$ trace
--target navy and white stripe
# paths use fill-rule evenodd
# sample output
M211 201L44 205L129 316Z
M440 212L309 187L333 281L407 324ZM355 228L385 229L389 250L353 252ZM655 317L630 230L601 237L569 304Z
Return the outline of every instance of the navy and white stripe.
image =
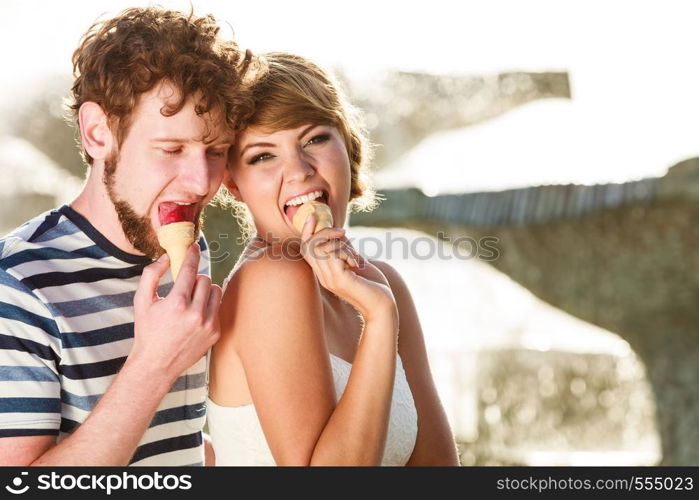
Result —
M0 437L44 435L56 435L59 441L75 430L86 418L108 388L130 352L133 342L133 299L143 268L151 261L145 257L129 254L114 246L83 217L67 205L35 218L0 240ZM159 406L131 461L131 465L201 465L203 461L202 428L205 420L206 362L204 357L177 380ZM199 273L209 274L209 260L205 241L201 237L202 256ZM158 293L165 296L173 284L169 272L163 279Z

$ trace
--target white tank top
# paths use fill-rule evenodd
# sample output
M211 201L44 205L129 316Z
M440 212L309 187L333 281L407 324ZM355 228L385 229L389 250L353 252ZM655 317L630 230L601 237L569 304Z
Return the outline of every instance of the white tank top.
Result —
M207 398L207 413L208 425L216 457L216 465L261 466L272 466L276 465L266 440L253 404L236 407L222 407ZM412 394L407 381L400 356L397 356L397 362L387 436L382 466L403 466L409 459L413 450L417 434L417 415ZM330 354L331 364L337 401L342 395L346 387L352 365L341 358Z

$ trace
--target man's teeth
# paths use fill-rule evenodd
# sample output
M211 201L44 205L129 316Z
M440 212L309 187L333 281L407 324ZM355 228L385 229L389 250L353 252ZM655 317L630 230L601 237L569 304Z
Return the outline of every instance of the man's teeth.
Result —
M293 206L300 205L309 201L314 200L323 196L323 191L319 190L291 199L287 202L285 206Z
M185 206L192 205L193 203L176 202L174 202L178 205Z

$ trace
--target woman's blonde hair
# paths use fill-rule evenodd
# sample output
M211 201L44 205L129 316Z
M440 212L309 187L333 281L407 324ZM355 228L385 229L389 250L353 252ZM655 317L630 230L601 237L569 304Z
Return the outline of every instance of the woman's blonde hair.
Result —
M245 126L255 126L271 132L296 128L309 123L334 126L339 130L344 139L349 158L351 171L350 208L354 211L369 211L377 206L377 197L368 179L369 161L371 157L371 147L359 110L349 103L340 85L331 75L316 64L302 57L287 53L275 52L261 55L259 62L260 72L249 88L252 97L253 109L244 122ZM246 205L232 199L230 195L221 197L221 190L216 200L224 205L231 205L245 236L249 237L254 230L249 212Z

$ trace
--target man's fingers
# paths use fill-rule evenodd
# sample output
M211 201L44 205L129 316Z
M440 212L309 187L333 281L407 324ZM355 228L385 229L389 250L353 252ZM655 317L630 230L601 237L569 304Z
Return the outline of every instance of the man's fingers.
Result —
M161 257L151 264L145 267L142 273L138 288L134 296L134 304L140 307L152 304L157 298L157 290L159 286L159 281L166 272L169 267L170 262L167 254L163 254Z
M171 293L183 295L189 300L192 295L192 290L197 278L197 274L199 263L200 253L201 251L197 242L195 242L188 249Z
M201 314L205 314L207 309L211 285L211 281L210 278L204 275L198 275L196 279L192 296L192 307L197 311L201 312Z
M220 286L214 284L210 286L210 291L207 306L206 317L209 318L213 316L218 314L218 312L223 292Z

